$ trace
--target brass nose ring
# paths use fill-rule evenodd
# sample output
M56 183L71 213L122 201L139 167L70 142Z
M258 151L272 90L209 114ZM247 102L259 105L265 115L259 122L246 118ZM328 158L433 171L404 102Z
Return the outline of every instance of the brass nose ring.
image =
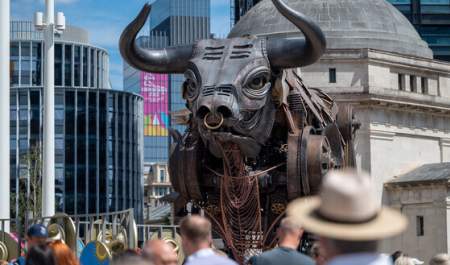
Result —
M204 125L207 129L211 130L215 130L219 128L223 125L224 121L224 118L222 114L220 114L220 119L221 117L220 123L219 121L218 125L213 126L213 125L208 124L207 120L210 114L209 112L204 118Z

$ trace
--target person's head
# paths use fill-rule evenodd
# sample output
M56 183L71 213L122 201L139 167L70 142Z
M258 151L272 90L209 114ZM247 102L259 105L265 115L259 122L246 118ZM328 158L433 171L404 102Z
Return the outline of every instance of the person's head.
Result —
M414 262L412 258L405 256L402 256L398 257L394 264L395 265L417 265Z
M49 246L52 250L54 254L57 265L79 265L79 263L73 251L64 243L60 240L57 240L50 243Z
M134 251L125 251L114 256L110 264L113 265L152 265L154 264L145 259Z
M289 216L293 218L294 222L301 224L304 229L319 236L319 241L323 249L325 257L329 259L339 255L358 253L377 252L378 241L400 234L407 228L407 219L398 212L391 209L382 207L375 195L375 190L369 175L353 170L337 170L330 172L325 176L318 196L310 197L297 200L290 204L287 211Z
M391 258L393 263L395 263L395 262L399 257L404 256L404 253L402 251L398 250L391 254Z
M163 240L149 240L145 245L143 251L143 256L147 259L153 262L154 265L175 265L178 263L178 259L177 254L172 246L167 243Z
M310 255L314 260L316 264L317 265L324 265L326 262L325 255L324 257L323 251L320 244L317 242L315 242L312 247L310 251Z
M430 261L430 265L450 265L450 256L448 254L442 253L434 256Z
M206 218L196 215L188 216L183 218L180 223L180 232L182 240L182 246L185 253L188 256L203 248L210 248L212 242L212 238L211 223Z
M28 248L30 248L35 245L45 244L47 240L48 236L48 232L46 228L46 227L41 224L34 224L29 227L26 234L26 237Z
M303 230L300 225L296 224L298 223L293 222L292 218L286 217L280 222L280 225L277 231L277 233L279 241L279 245L282 246L290 247L296 249L297 249L300 243L302 235L303 235Z
M26 257L26 264L29 265L57 265L55 257L53 252L51 248L44 244L40 244L38 245L33 245L29 250Z
M378 240L368 241L354 241L333 239L325 237L319 236L319 242L322 247L324 256L328 259L330 259L337 256L344 255L359 253L372 253L377 252L378 248Z

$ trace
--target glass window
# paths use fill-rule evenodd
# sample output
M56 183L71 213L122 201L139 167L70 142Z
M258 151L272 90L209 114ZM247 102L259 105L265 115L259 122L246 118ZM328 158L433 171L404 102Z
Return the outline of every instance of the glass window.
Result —
M82 91L84 92L78 92L77 105L78 103L77 112L77 128L79 140L79 144L83 144L81 141L85 140L86 128L86 92Z
M26 92L21 92L19 95L19 105L22 106L26 106L24 107L28 106L28 96Z
M68 137L74 137L75 131L74 123L75 119L75 99L74 92L72 91L68 91L67 93L66 91L65 108L65 116L66 114L65 121L65 125L66 133Z
M416 76L411 75L410 78L410 86L411 92L417 92L417 81Z
M31 108L39 108L40 106L40 95L39 91L31 91L30 94L30 100Z
M55 138L55 148L58 149L64 149L64 139L57 138L56 140Z
M88 86L88 80L87 82L88 74L88 51L87 47L83 47L83 85L81 86L86 87Z
M165 182L165 170L162 170L161 168L160 173L160 182L163 183Z
M65 75L65 86L69 86L68 87L72 86L72 45L65 45L65 53L64 58L65 56L65 63L64 61L65 67L64 71Z
M101 52L99 51L97 51L97 70L96 68L97 76L97 87L100 88L102 84L101 81L102 76L101 75Z
M403 74L398 74L398 89L402 91L406 90L405 89L405 75Z
M426 77L422 77L421 80L421 90L423 94L427 94L429 93L428 90L428 79Z
M21 85L24 86L29 86L31 82L31 51L30 42L22 42L21 45Z
M75 46L74 49L74 86L80 86L81 65L81 47L79 46Z
M62 86L62 44L55 44L55 73L54 71L55 77L55 86Z
M32 48L32 85L40 86L41 85L42 61L42 45L43 44L34 42Z
M416 233L418 237L424 236L424 216L416 216Z
M64 94L62 93L55 93L55 105L63 106L64 104Z
M90 85L91 87L95 87L94 82L94 71L95 73L94 68L94 49L91 49L90 52Z
M10 55L11 59L10 64L11 70L10 68L11 76L11 81L10 81L12 85L18 85L19 83L19 43L17 42L12 42L11 45Z
M336 69L334 68L330 68L329 71L329 83L336 83Z
M30 112L30 133L37 136L40 134L40 113L39 109L32 109Z

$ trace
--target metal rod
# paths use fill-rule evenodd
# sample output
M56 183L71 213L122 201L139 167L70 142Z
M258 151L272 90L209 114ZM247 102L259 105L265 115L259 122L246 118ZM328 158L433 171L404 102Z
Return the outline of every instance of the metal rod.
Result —
M43 167L42 216L53 216L55 213L55 186L54 163L55 152L54 149L54 0L46 0L46 22L47 26L44 35L45 35L44 42L46 52L45 53L45 66L44 70L45 74L44 83L44 120L43 125L44 129L43 142Z
M10 219L10 134L10 70L10 0L0 0L0 136L0 166L1 170L0 181L0 219ZM5 222L3 230L9 232L9 222Z

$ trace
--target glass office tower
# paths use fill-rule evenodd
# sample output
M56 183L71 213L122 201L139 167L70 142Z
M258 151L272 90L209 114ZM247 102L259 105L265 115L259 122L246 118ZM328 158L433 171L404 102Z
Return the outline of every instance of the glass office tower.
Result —
M109 89L109 62L107 51L89 44L87 32L76 27L68 27L64 34L56 38L55 51L55 146L56 210L70 214L102 213L134 208L138 220L142 219L143 195L142 170L143 165L142 154L143 131L142 120L142 97L136 94ZM44 52L41 32L36 32L31 22L19 21L11 23L11 103L10 107L11 127L11 190L14 195L25 192L19 184L20 180L28 176L28 166L24 158L32 149L42 150L43 130L43 70ZM16 212L19 204L19 196L14 197Z
M170 118L170 114L186 108L181 93L181 86L184 80L184 75L173 75L146 73L135 70L124 63L124 90L141 94L144 99L144 163L167 163L168 159L170 142L168 128L174 128L184 132L183 126L175 126ZM151 48L160 48L193 43L197 40L209 38L210 34L210 0L157 0L152 5L152 9L148 23L149 27L146 33L137 40L140 45Z
M230 0L231 8L231 18L232 24L234 24L238 22L242 16L244 16L247 12L249 10L255 5L261 1L262 0Z
M433 52L436 59L450 61L450 0L388 0L408 18L418 31L421 36L429 45Z

